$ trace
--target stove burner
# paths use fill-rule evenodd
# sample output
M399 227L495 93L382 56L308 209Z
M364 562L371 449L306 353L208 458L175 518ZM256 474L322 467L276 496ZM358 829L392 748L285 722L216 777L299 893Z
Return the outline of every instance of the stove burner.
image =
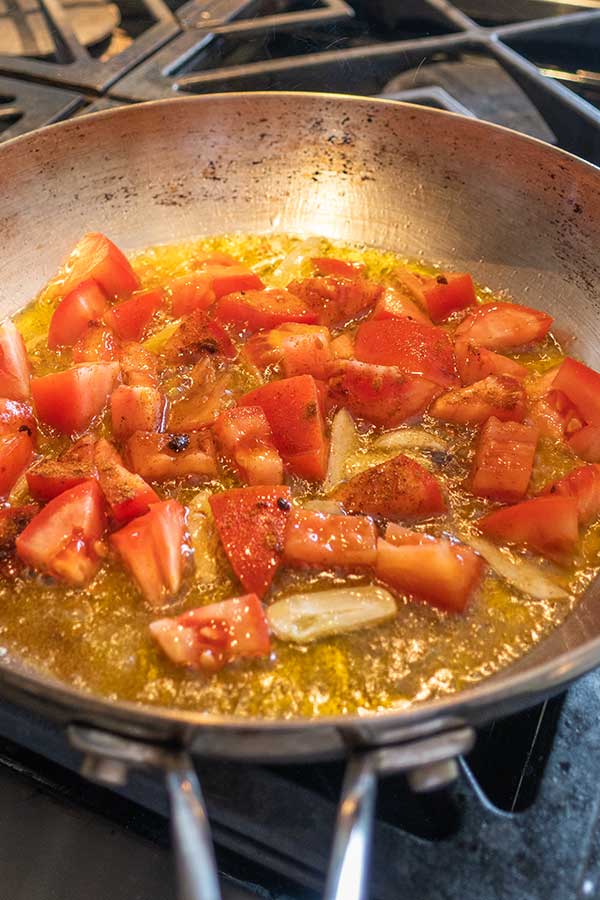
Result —
M54 51L55 44L43 10L35 0L0 0L0 54L42 57L51 55ZM98 44L108 38L119 24L120 20L119 10L115 5L104 0L64 0L63 4L74 32L81 44L87 46Z
M38 85L0 76L0 140L12 138L68 117L76 111L84 102L84 98L78 93L44 85Z

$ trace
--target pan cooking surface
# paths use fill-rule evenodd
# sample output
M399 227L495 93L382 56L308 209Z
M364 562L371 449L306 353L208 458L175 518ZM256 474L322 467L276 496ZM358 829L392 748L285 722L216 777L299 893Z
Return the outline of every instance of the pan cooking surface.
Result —
M490 675L527 651L566 618L575 603L574 595L584 590L597 572L600 526L592 525L582 539L576 564L565 570L543 563L545 573L570 592L563 600L535 600L520 592L488 570L483 586L464 615L452 615L399 596L398 617L390 624L301 646L274 640L272 658L232 664L211 677L174 667L149 639L148 625L158 614L148 609L129 577L114 563L104 565L88 589L79 592L24 575L14 562L4 562L0 583L0 642L6 655L17 655L79 688L113 698L216 713L273 717L325 715L404 707L460 690ZM277 237L225 237L151 249L135 258L135 267L147 288L186 272L186 260L198 250L226 251L252 265L268 283L270 274L299 243L299 238ZM453 533L486 509L485 501L474 500L462 487L473 453L471 433L425 419L423 427L447 441L449 451L441 457L419 449L402 450L436 474L450 499L452 514L422 524L421 529L432 534ZM169 615L243 593L215 539L213 547L217 563L213 578L203 564L188 582L182 598L164 612ZM56 358L46 350L45 335L53 307L48 290L16 320L26 340L36 375L56 368ZM366 575L310 574L281 570L267 599L268 603L299 588L319 588L347 583L368 583ZM392 266L402 261L388 253L366 248L333 246L323 239L320 252L367 262L369 278L392 284ZM544 440L537 454L530 494L582 462ZM348 459L348 476L398 453L373 449L374 429L363 433L359 449ZM561 359L559 346L550 337L534 351L517 355L535 375L543 372ZM158 486L158 492L193 506L199 494L219 485L182 486L168 483ZM299 503L322 495L297 480L292 486ZM39 450L57 449L56 440L45 436ZM240 391L256 386L245 375L240 375ZM490 300L490 292L482 290L479 297Z

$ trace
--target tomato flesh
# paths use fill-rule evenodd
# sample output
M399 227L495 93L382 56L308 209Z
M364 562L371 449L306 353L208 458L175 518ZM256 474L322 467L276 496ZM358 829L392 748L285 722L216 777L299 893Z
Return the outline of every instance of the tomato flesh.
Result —
M265 329L271 329L288 322L311 324L317 323L317 315L301 300L285 289L272 288L263 290L249 290L238 293L229 293L218 300L214 308L214 317L222 323L233 326L239 332L253 333Z
M221 542L234 572L246 590L255 594L261 599L266 593L281 562L284 545L284 537L287 521L291 508L291 490L283 486L256 486L233 489L212 495L209 501Z
M0 560L8 559L12 557L16 550L16 539L33 518L39 511L39 506L36 504L28 504L24 506L10 507L0 508Z
M180 503L173 499L152 504L149 512L134 519L110 537L111 543L151 607L159 607L177 595L181 587L189 552L186 542L186 510Z
M104 500L96 480L88 480L63 492L50 501L31 521L16 539L17 554L26 564L37 570L77 586L82 586L94 576L100 563L96 548L97 543L103 536L106 525Z
M37 429L36 421L30 406L24 403L7 399L0 398L0 435L11 434L15 432L22 431L30 436L35 447Z
M90 322L73 346L73 363L92 362L105 362L117 360L118 355L118 345L114 334L111 329L100 323Z
M126 445L126 457L133 470L145 479L158 482L190 476L202 478L211 478L217 474L217 463L215 449L210 432L204 430L186 434L163 433L137 431L129 438Z
M455 354L458 373L463 384L468 385L481 380L490 375L505 375L522 380L527 376L528 372L526 367L515 361L494 351L479 347L469 341L458 341L455 345Z
M229 294L245 291L260 291L265 287L260 277L246 267L240 264L229 264L212 263L207 260L200 270L208 277L211 289L217 299Z
M216 295L212 289L210 279L207 274L195 273L167 281L165 287L166 291L171 300L173 313L177 318L189 315L197 310L207 310L216 301Z
M31 460L33 452L33 444L30 435L25 431L19 431L12 434L0 436L0 496L5 497L10 491Z
M542 340L548 332L553 322L552 317L543 312L513 303L494 303L482 305L459 325L455 333L456 339L467 339L477 346L493 350L509 349Z
M465 387L455 389L437 398L430 407L430 414L439 420L465 425L481 425L493 416L502 421L523 421L527 410L525 389L520 381L509 376L490 376Z
M150 505L161 500L153 489L137 474L130 471L126 468L117 450L106 439L101 439L97 442L94 452L94 460L97 470L100 487L109 506L113 517L117 523L122 524L148 512Z
M310 278L300 281L293 281L288 286L288 290L301 299L316 314L318 323L330 327L344 325L371 309L383 291L383 287L368 281L360 275L350 277L328 276Z
M250 485L275 485L283 483L283 462L279 453L273 442L272 432L264 412L261 407L235 407L222 413L213 425L213 432L223 453L236 467L241 477Z
M367 321L360 325L356 333L355 351L356 359L362 362L386 366L396 366L406 373L420 375L442 386L450 386L457 383L454 355L452 345L448 336L442 329L403 318L395 318L381 321Z
M251 364L263 372L274 368L287 378L303 374L309 374L318 379L326 379L333 360L329 330L324 326L287 323L277 328L254 335L244 344L244 354Z
M600 512L600 466L593 464L576 468L560 479L552 483L545 488L543 493L554 496L569 497L576 501L579 520L580 524L587 524L596 518Z
M425 518L443 513L446 509L446 502L439 483L436 478L417 462L406 456L401 454L379 465L370 467L337 488L333 495L349 513L357 513L390 519Z
M600 425L600 374L583 364L571 358L567 357L560 366L552 385L553 389L562 391L581 414L587 424Z
M346 261L329 257L312 257L311 262L313 267L319 275L331 275L352 278L364 275L366 271L366 265L363 263Z
M30 395L30 381L31 367L23 339L17 328L12 321L7 320L0 327L0 396L7 399L19 401L27 400Z
M162 289L153 289L134 294L131 298L120 303L108 310L104 319L122 341L141 341L150 325L155 314L164 304L164 293Z
M55 309L50 324L48 334L48 348L56 349L62 346L73 346L91 323L100 320L107 308L106 295L98 283L91 278L79 284L65 296Z
M150 633L173 663L208 672L215 672L234 659L263 657L270 653L270 642L268 625L262 605L254 593L188 611L175 618L166 618L150 623Z
M114 437L119 441L124 441L137 431L160 431L162 426L165 404L164 398L160 391L155 387L144 385L119 385L112 393L110 399L112 428Z
M100 414L106 405L114 382L119 372L118 363L101 363L79 364L69 369L33 379L31 383L32 395L37 415L39 419L64 434L71 434L83 432L93 419Z
M471 306L475 304L477 300L471 275L467 273L450 273L444 272L426 281L422 290L430 317L435 323L444 321L453 313Z
M65 264L65 275L62 287L65 294L77 287L83 281L93 279L98 283L108 297L119 297L126 296L139 288L140 282L126 257L110 239L99 233L87 233L80 240L70 254Z
M176 364L189 363L196 363L203 358L214 358L235 359L237 352L236 348L231 339L220 323L209 318L203 310L197 310L182 322L175 334L168 341L165 348L165 355L168 362Z
M590 463L600 463L600 425L587 425L575 432L568 440L568 445L575 454Z
M294 565L353 568L373 565L376 558L376 546L377 536L375 526L371 519L364 516L333 515L301 509L295 509L290 513L285 534L284 552L286 563Z
M578 502L570 496L551 496L539 497L508 507L497 510L478 520L478 526L485 535L507 543L522 544L563 565L574 550L578 539Z
M42 459L27 471L26 476L29 492L34 499L45 502L74 487L96 476L96 468L94 458L96 439L92 436L84 436L56 459Z
M506 502L514 502L523 498L527 491L532 471L539 434L536 427L507 421L503 422L494 417L490 417L481 430L478 441L474 460L471 481L471 489L474 495Z
M378 299L371 320L381 320L393 318L404 318L427 325L431 325L430 318L419 303L404 291L389 286Z

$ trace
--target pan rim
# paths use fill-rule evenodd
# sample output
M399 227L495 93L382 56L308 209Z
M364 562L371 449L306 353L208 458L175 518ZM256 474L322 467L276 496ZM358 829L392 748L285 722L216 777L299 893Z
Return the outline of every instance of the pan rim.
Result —
M309 729L313 732L335 728L341 731L355 727L412 727L435 719L442 725L477 716L478 722L493 717L495 707L501 700L523 701L556 691L600 664L600 636L553 659L512 675L501 670L490 679L484 679L473 686L441 698L404 708L331 716L276 718L223 715L110 699L101 695L83 691L36 670L26 671L15 668L14 662L0 659L0 691L5 685L16 689L21 697L43 697L69 711L75 721L99 715L114 722L152 730L169 725L195 729L215 728L232 731L288 732ZM465 128L498 132L507 136L513 141L533 146L551 158L567 161L578 170L600 178L600 167L566 151L504 126L466 117L454 112L389 99L312 91L236 91L164 98L88 113L89 118L121 118L126 115L143 115L146 108L233 102L242 98L313 98L320 101L340 102L346 105L370 107L377 106L437 119L451 117L461 119ZM0 146L0 159L4 151L43 136L85 125L85 117L77 117L49 125L34 132L9 139Z

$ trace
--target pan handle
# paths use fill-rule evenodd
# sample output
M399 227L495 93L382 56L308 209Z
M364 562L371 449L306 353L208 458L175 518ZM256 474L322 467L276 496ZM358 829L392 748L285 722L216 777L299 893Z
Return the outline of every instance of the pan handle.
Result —
M220 900L221 896L209 823L200 785L190 758L187 754L182 753L177 755L166 772L166 785L169 797L170 808L171 830L175 855L180 900Z
M474 734L471 728L464 727L451 731L447 731L428 738L354 754L348 762L339 804L333 846L323 900L365 900L368 895L368 878L376 797L379 775L405 772L411 789L418 791L427 791L442 787L454 781L458 775L457 756L470 750L474 741Z

